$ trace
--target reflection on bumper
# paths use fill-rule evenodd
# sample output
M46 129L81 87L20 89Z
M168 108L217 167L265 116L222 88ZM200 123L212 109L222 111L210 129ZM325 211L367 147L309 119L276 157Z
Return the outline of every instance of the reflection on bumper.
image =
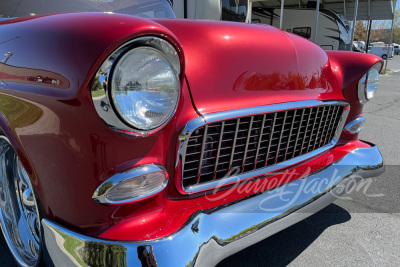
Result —
M384 172L383 159L376 146L368 148L358 148L349 153L338 161L319 172L291 182L283 186L223 208L200 213L193 217L181 230L166 238L141 242L113 241L92 238L73 232L45 219L42 220L43 234L47 258L51 262L56 266L213 266L223 259L284 229L306 218L334 201L339 196L345 192L344 188L355 182L364 178L377 176Z

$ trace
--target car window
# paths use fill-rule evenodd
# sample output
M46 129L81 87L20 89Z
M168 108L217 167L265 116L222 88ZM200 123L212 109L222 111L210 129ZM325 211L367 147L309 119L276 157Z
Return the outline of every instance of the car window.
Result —
M311 37L311 28L309 27L300 27L296 28L293 28L293 33L301 36L308 39Z
M171 7L170 1L166 0L66 0L0 0L0 20L11 19L9 18L31 16L48 14L74 12L93 12L118 13L143 17L174 18L175 16Z
M245 22L247 13L247 0L222 0L222 20L231 21L241 22Z

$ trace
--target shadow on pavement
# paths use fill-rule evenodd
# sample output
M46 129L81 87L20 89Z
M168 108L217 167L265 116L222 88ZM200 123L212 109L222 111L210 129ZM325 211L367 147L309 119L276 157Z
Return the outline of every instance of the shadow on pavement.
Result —
M344 223L351 219L351 215L344 209L334 204L330 204L326 208L304 220L266 239L233 255L219 263L217 267L240 266L287 266L311 244L319 237L323 231L333 225Z

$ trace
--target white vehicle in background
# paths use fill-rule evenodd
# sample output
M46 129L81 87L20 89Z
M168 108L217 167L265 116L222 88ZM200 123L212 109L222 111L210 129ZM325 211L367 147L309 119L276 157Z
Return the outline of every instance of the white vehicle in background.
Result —
M270 1L258 1L252 3L252 10L248 10L248 0L173 0L173 8L177 18L220 20L259 23L271 25L279 28L280 20L280 8L271 8ZM346 19L340 14L328 9L320 9L316 43L326 50L349 50L351 43L350 27ZM297 34L308 39L313 40L315 32L315 24L316 10L307 8L284 8L283 30Z
M394 52L396 55L399 55L400 49L400 45L398 44L393 43L395 44L393 44Z
M383 42L371 42L369 45L370 47L373 46L371 47L376 46L383 46L386 44Z
M368 53L375 55L382 58L383 59L385 59L393 57L394 52L394 48L392 44L389 48L388 50L388 45L383 45L385 46L379 45L381 46L370 46L370 48L368 51Z

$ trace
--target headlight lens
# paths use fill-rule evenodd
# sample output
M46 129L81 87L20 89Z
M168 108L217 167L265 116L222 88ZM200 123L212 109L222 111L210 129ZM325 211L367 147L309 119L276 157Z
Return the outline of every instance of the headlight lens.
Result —
M174 112L179 98L180 88L178 75L173 67L166 57L159 51L151 47L139 47L126 52L117 62L113 71L111 81L111 97L113 105L124 122L135 128L146 131L154 129L159 127L169 120L171 116Z
M365 93L367 100L370 100L374 95L377 90L379 82L379 73L377 69L373 68L368 73L367 84L365 89Z
M372 98L373 98L378 88L379 80L379 71L382 63L378 63L371 68L361 79L358 84L358 97L361 104L365 104L367 102Z

